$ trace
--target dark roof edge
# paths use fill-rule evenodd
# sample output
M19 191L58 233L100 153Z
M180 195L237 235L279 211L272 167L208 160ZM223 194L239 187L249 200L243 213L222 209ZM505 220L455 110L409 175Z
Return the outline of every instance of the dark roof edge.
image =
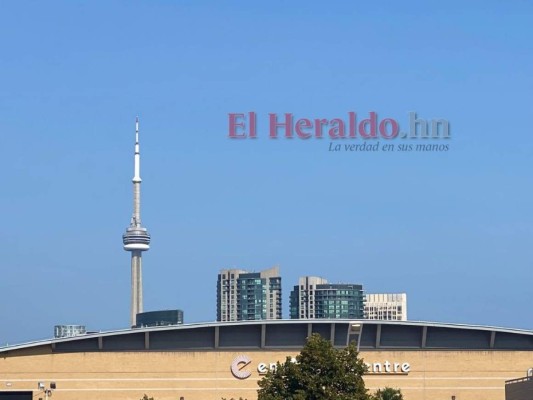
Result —
M67 338L47 339L0 347L0 353L29 348L50 345L57 343L85 339L119 335L168 330L204 328L241 325L246 326L253 325L288 324L307 324L311 323L316 324L346 324L355 325L359 324L366 325L390 325L413 326L422 326L443 328L491 331L499 333L507 333L527 335L533 336L533 330L477 325L454 323L445 323L421 321L393 321L371 320L361 319L357 320L337 319L281 319L279 320L266 320L223 322L212 322L194 323L174 325L103 331L85 334Z

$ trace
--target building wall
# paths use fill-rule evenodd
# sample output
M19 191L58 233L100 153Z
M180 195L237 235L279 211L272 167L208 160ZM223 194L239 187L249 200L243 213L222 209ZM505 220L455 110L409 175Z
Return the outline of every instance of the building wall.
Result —
M318 277L307 276L305 277L300 277L298 286L294 286L290 296L290 319L362 319L364 316L364 298L362 285L354 284L329 284L326 279Z
M365 318L373 320L392 320L407 321L407 295L403 292L398 294L365 294Z
M0 391L9 390L17 391L32 390L37 395L37 381L56 382L57 388L53 395L54 400L87 400L97 398L101 400L139 400L145 393L159 400L175 400L182 397L186 400L219 400L223 397L241 397L251 400L256 399L257 381L261 377L257 370L258 363L271 364L297 354L293 351L248 350L222 351L144 351L112 352L60 353L51 354L49 348L42 347L16 351L0 356ZM505 381L520 376L531 366L532 351L362 351L360 355L370 364L379 363L383 366L385 362L402 364L409 363L410 369L408 373L379 373L365 376L366 387L372 391L385 386L400 388L406 400L450 400L452 395L458 400L505 400ZM247 355L252 362L244 368L252 373L248 379L241 380L234 377L230 370L233 360L240 355Z
M298 286L295 286L291 292L290 297L290 319L310 319L315 318L316 311L315 306L316 306L314 296L316 286L322 284L326 284L327 280L320 277L307 276L299 278Z
M217 321L238 321L237 306L238 277L242 273L247 273L244 270L232 269L221 270L218 275L217 286Z
M281 280L278 267L274 267L260 272L250 272L235 269L223 270L218 274L217 287L217 321L225 322L230 321L256 320L269 319L282 319L282 303Z

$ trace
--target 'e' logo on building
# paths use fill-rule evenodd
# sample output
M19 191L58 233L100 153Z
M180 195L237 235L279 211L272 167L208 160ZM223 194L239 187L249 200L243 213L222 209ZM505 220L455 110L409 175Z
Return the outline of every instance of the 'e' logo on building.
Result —
M250 364L252 360L248 356L244 355L238 355L233 361L230 368L232 373L236 378L241 379L246 379L251 376L251 372L243 368Z

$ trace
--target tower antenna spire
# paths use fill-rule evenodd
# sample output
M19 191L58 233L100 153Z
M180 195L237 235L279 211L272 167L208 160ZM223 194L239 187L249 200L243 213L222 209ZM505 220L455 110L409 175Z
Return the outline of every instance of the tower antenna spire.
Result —
M136 326L136 320L137 314L143 312L142 272L142 252L149 250L150 236L146 228L142 227L141 222L141 190L140 163L139 126L139 118L136 116L135 131L134 164L134 175L132 180L133 186L133 212L130 224L123 236L123 240L124 250L131 252L131 312L130 321L132 327Z
M139 142L139 119L137 115L136 120L136 144L140 143Z

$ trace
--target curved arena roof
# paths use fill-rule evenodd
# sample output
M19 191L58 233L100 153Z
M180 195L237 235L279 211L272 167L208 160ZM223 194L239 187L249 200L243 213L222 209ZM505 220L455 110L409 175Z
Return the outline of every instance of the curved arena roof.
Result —
M47 340L0 348L3 357L20 354L83 352L143 351L219 351L241 349L251 350L300 349L304 344L307 337L312 333L318 333L331 340L335 347L344 347L354 340L361 351L402 350L422 351L427 350L508 350L533 351L533 331L459 324L406 321L343 320L263 320L256 321L222 322L178 325L103 332L67 338Z

